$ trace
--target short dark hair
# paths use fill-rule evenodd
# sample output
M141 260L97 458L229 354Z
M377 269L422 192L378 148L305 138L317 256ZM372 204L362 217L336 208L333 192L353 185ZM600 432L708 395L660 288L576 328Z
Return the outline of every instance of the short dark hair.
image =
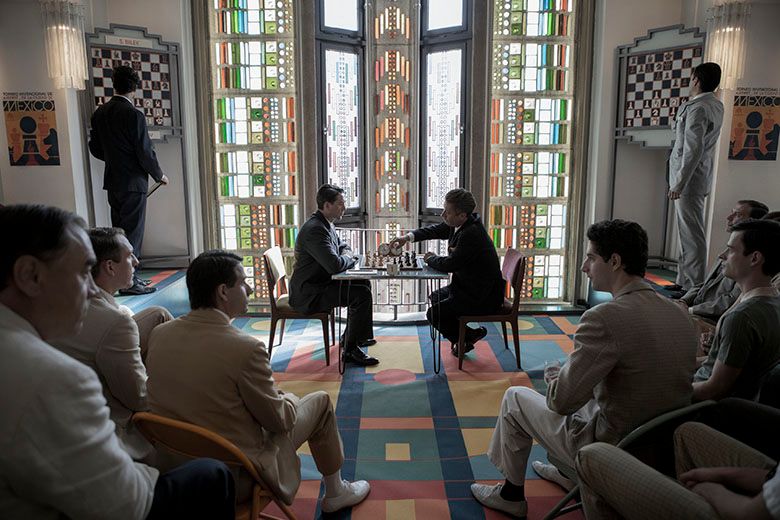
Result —
M779 221L780 223L780 211L772 211L765 214L762 218L765 220L770 220Z
M323 209L325 202L335 203L339 194L343 195L344 191L342 188L331 184L324 184L317 190L316 200L318 209Z
M213 308L216 304L214 297L215 290L220 284L225 284L229 287L233 287L237 281L235 266L241 266L242 258L234 253L222 250L212 250L203 253L196 257L187 269L186 280L189 296L190 305L192 309L207 308Z
M713 92L718 86L721 79L721 68L717 63L711 62L707 62L701 64L694 68L692 73L693 77L698 79L702 92Z
M739 200L738 204L742 205L746 205L750 207L749 218L756 219L761 219L768 213L769 209L767 205L761 202L754 200L747 199L745 200Z
M613 254L619 254L623 267L627 274L639 276L645 276L648 258L648 237L646 232L638 223L619 219L601 221L593 224L587 229L587 238L593 243L597 253L607 262Z
M476 209L476 202L472 193L462 188L457 188L449 191L445 196L445 202L450 203L461 213L471 214Z
M96 262L92 269L92 274L93 278L97 277L100 272L100 266L102 262L109 260L119 262L121 258L121 247L119 239L120 236L125 236L124 230L120 228L99 227L87 230L96 258Z
M764 259L764 263L762 266L762 274L769 276L773 276L780 271L780 222L764 219L747 219L732 226L731 232L742 232L742 239L745 256L757 251L761 253Z
M112 82L115 93L122 95L134 91L141 82L137 72L132 68L126 65L122 65L114 68L112 72Z
M30 255L47 262L58 258L69 245L69 232L74 228L86 229L86 224L79 216L59 208L41 205L11 205L0 208L0 275L0 291L9 286L9 280L12 276L15 263L21 256Z

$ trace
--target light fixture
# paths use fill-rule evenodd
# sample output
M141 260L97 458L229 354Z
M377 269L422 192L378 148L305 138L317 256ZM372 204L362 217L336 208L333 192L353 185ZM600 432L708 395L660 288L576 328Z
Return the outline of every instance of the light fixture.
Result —
M706 18L707 34L705 57L705 61L718 63L723 71L720 85L721 89L735 89L738 80L743 78L746 48L745 40L747 21L750 14L750 4L746 2L725 2L708 9Z
M45 36L46 55L49 77L53 79L55 88L70 88L81 90L86 89L87 72L85 39L84 34L84 24L85 16L84 7L78 0L39 0L41 7Z

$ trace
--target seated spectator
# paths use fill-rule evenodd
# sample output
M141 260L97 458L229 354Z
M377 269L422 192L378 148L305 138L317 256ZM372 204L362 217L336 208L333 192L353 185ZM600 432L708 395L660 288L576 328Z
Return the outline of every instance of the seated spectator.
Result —
M712 331L716 322L725 311L733 305L739 295L739 288L734 281L724 275L722 260L718 259L713 266L704 282L693 287L682 296L677 302L689 313L701 332ZM734 225L749 218L758 219L763 217L768 211L768 207L763 203L752 200L739 200L727 218L726 227L727 231Z
M307 440L318 469L324 476L325 496L321 505L323 512L334 511L360 503L370 491L367 481L348 482L342 479L343 449L332 404L327 393L320 391L301 397L279 390L275 385L267 349L259 339L232 326L231 321L246 311L250 291L239 256L223 251L201 253L191 264L187 272L187 284L192 311L185 316L159 326L152 332L147 360L149 403L153 412L210 429L229 439L250 458L267 485L286 503L292 503L300 483L300 461L295 451ZM239 499L244 496L244 490L239 489Z
M719 319L707 358L694 376L693 391L695 400L719 399L729 396L752 398L758 390L756 384L767 370L780 359L780 297L777 290L771 286L771 280L780 270L780 222L750 219L734 225L726 248L720 257L724 264L724 274L735 281L741 292L737 302Z
M780 222L780 211L774 211L766 214L763 218L767 220L772 220ZM780 273L779 273L773 277L772 282L772 286L779 290L780 290Z
M492 486L472 483L471 492L483 505L517 516L525 516L528 511L523 490L527 464L534 438L551 454L573 466L575 455L580 448L597 440L615 444L633 429L659 414L688 405L691 398L690 382L695 366L696 337L693 325L670 300L657 294L644 280L648 254L648 235L638 224L621 220L598 222L589 228L587 254L582 269L590 280L594 290L611 292L614 299L596 306L583 314L574 339L574 349L565 365L561 369L546 367L545 378L549 384L546 398L531 388L520 386L509 388L505 393L488 453L490 459L506 478L505 483ZM532 466L541 476L567 487L572 485L553 467L535 462Z
M776 473L776 462L758 451L701 423L690 422L682 425L675 432L674 440L678 483L649 467L619 448L603 443L595 443L585 447L578 453L576 467L580 482L586 518L601 519L626 518L745 519L780 518L780 473Z
M119 290L133 285L135 268L138 264L131 245L120 228L98 228L89 230L88 234L96 257L96 263L92 268L92 275L98 292L89 299L89 306L80 332L73 337L55 340L51 345L93 369L99 377L111 414L111 418L117 425L116 433L134 460L146 460L153 452L153 447L133 426L131 419L134 412L147 410L146 370L142 360L145 355L150 332L156 325L174 319L167 310L158 306L149 307L132 316L126 307L118 305L113 296Z
M97 294L90 272L96 260L81 218L65 211L45 206L8 206L0 209L0 335L4 360L0 365L0 496L0 519L61 518L161 519L166 518L234 519L235 497L232 474L224 463L207 459L195 460L161 476L156 469L133 461L120 445L97 377L92 369L51 347L47 342L78 333L88 309L88 298Z

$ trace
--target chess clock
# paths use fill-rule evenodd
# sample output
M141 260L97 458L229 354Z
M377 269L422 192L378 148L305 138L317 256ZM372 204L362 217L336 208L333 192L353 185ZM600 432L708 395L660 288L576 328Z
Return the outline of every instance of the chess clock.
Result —
M647 148L670 148L673 137L673 121L678 109L688 98L692 68L703 62L705 35L696 28L686 29L681 25L649 30L647 35L635 39L633 43L617 47L618 103L616 114L615 135L616 139L626 139Z
M182 132L178 82L179 78L179 44L163 41L159 35L148 34L145 28L125 25L111 24L108 29L97 28L95 33L86 35L89 60L89 81L90 99L93 106L91 111L111 99L114 93L111 78L112 68L123 64L132 67L139 75L141 82L136 91L134 100L135 108L145 115L150 138L154 141L166 141L171 137L181 137Z

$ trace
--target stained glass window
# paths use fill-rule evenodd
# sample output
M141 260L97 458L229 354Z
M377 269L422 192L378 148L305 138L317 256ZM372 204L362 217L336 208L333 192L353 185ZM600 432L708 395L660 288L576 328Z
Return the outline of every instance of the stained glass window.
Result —
M359 12L358 5L358 0L323 0L323 24L327 27L349 31L358 31L359 27L359 23L358 16Z
M573 65L572 61L574 2L569 0L495 0L492 36L492 85L489 181L490 212L489 231L500 254L508 247L521 249L528 257L523 297L533 300L560 300L564 298L564 281L567 270L567 229L570 180L573 86Z
M443 208L445 194L450 190L458 187L460 183L461 123L461 86L462 49L453 49L429 53L426 62L426 89L424 113L425 130L424 168L426 183L426 208Z
M268 296L261 253L278 244L288 259L292 254L298 227L298 184L297 135L298 115L296 110L293 0L213 0L210 41L213 82L214 163L213 167L219 215L219 246L242 256L247 279L254 289L253 300L259 304Z
M427 30L431 31L436 30L453 27L459 27L463 25L463 4L462 0L427 0Z
M325 52L325 77L323 99L325 115L325 142L326 146L324 163L328 182L336 185L345 190L344 196L346 208L360 208L362 191L360 141L363 134L360 124L359 56L357 52L328 49Z

